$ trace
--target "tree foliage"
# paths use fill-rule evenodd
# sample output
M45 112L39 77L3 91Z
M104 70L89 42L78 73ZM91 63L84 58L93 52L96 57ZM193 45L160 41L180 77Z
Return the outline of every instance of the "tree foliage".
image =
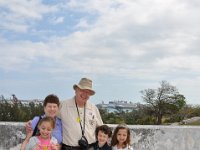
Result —
M28 106L24 105L21 103L20 102L16 103L9 103L5 100L1 100L0 103L0 121L21 121L23 122L32 119L34 116L43 114L43 108L42 104L36 105L32 102L30 102Z
M162 81L157 89L146 89L142 91L141 92L143 101L147 103L148 104L149 112L150 112L155 116L156 120L156 124L160 124L162 123L162 119L164 115L176 113L177 112L186 104L185 97L179 93L176 87L171 85L166 81Z
M163 123L170 123L179 121L196 116L200 116L200 107L198 106L185 105L185 98L183 95L179 94L177 90L173 94L171 93L169 94L160 88L164 87L166 86L162 86L157 89L149 89L144 91L151 91L146 93L145 99L147 99L149 103L143 104L137 103L135 107L131 112L123 111L123 108L121 111L111 112L103 108L99 108L102 119L105 124L116 124L125 123L129 125L151 125L158 124L158 117L156 114L160 108L160 112L162 112L162 121L166 121ZM34 116L43 114L43 108L42 104L37 105L33 102L31 102L27 105L20 103L11 103L5 100L0 100L0 121L17 121L24 122L33 118ZM157 92L162 92L162 94L157 94ZM158 97L162 97L162 99L157 99ZM161 95L165 93L167 94Z

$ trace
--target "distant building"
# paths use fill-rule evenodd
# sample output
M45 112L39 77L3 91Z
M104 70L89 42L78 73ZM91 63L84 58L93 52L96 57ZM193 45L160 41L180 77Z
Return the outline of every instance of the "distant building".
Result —
M35 99L33 100L20 100L23 105L28 106L30 102L31 104L31 102L34 103L36 105L41 105L39 104L43 105L43 100Z
M110 101L108 102L110 103L106 104L103 102L100 104L95 105L100 109L104 109L108 111L109 112L130 112L136 108L136 104L133 104L135 103L119 100L117 101Z
M30 103L35 103L33 104L38 105L42 104L43 106L43 100L38 99L28 100L22 100L17 98L15 94L12 94L12 98L8 99L4 98L4 97L2 94L0 97L0 102L6 101L7 102L10 104L16 104L16 103L20 104L20 103L24 105L25 106L29 106Z

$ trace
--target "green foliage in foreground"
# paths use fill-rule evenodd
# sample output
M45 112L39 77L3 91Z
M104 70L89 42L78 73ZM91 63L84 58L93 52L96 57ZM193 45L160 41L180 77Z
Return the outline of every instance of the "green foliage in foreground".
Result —
M125 123L131 125L153 125L157 124L157 122L156 118L149 108L149 106L147 105L140 104L138 103L136 107L130 112L126 112L122 111L118 112L108 112L108 110L104 109L99 109L102 117L103 122L107 124L116 124ZM4 100L5 101L0 101L0 121L12 121L25 122L28 120L32 119L34 116L43 114L43 108L42 104L36 105L32 102L31 102L27 105L21 104L20 102L18 103L8 103L8 102ZM173 114L168 114L164 116L163 124L170 124L175 122L179 122L185 119L190 118L197 116L200 116L200 106L192 106L186 105L186 106L182 108L177 112ZM200 122L195 122L191 124L189 125L200 125Z
M0 101L0 121L15 121L24 122L33 118L34 116L43 114L43 106L41 104L37 105L36 105L32 102L30 102L27 106L22 104L23 103L17 102L19 103L9 103L5 100L1 100L3 101Z
M131 125L155 125L157 124L157 120L153 113L151 113L151 109L149 109L149 106L138 104L137 103L137 107L133 110L130 112L114 112L110 113L106 110L104 109L100 109L100 112L104 123L109 124L116 124L125 123ZM170 125L171 123L180 122L185 119L188 119L196 116L200 116L200 106L191 106L187 105L181 109L177 112L173 114L168 114L163 117L163 119L162 124L166 125ZM200 125L200 122L195 122L190 124L188 125Z

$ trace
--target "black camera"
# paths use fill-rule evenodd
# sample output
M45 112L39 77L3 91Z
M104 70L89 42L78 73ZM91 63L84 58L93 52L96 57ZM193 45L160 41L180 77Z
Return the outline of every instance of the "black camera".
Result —
M85 136L82 136L80 140L79 139L78 143L82 150L87 150L88 146L88 142Z

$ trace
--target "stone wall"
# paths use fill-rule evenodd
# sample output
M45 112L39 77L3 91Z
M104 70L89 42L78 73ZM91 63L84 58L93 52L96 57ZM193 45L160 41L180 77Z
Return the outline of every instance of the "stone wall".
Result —
M22 143L22 142L25 137L25 130L24 123L10 122L0 122L0 150L10 150L10 149L15 147L21 143ZM19 148L15 150L20 150Z
M133 149L136 150L200 150L200 126L154 126L134 125L130 125L133 143ZM0 150L20 150L20 144L23 140L25 137L25 132L24 123L8 122L0 122ZM108 125L114 128L117 125Z
M200 150L200 127L184 126L129 126L131 129L131 131L133 139L133 149L136 150Z

